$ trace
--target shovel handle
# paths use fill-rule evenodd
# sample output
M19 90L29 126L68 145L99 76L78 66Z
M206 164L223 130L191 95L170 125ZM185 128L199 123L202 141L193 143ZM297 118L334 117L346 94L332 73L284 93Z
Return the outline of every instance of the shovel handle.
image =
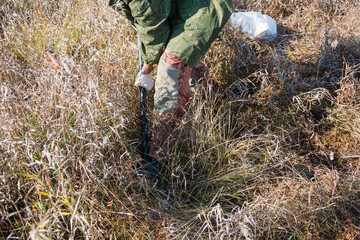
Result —
M143 153L143 157L144 159L147 157L148 149L147 130L147 119L146 114L147 110L146 103L146 94L147 92L145 88L141 87L140 88L141 108L141 113L142 127L143 147L144 152ZM143 66L143 61L142 59L140 47L141 47L141 40L139 34L137 34L138 46L138 52L139 68L139 72L142 70Z

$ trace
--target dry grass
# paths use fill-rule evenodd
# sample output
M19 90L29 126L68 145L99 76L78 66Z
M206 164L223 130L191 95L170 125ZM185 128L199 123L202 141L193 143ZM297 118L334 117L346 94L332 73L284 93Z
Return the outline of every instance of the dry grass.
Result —
M240 32L227 25L204 59L212 74L225 91L221 101L192 99L188 113L178 130L176 142L172 149L173 157L164 174L157 181L142 179L133 170L139 158L140 141L138 90L132 84L137 68L135 36L128 24L102 1L72 1L4 0L0 7L0 238L17 239L298 239L360 239L360 154L359 150L360 128L359 86L360 82L360 34L359 1L284 1L280 0L234 1L238 9L261 11L274 17L279 25L279 38L274 42L252 41ZM65 74L54 70L44 54L49 48L71 66L75 88L71 87Z

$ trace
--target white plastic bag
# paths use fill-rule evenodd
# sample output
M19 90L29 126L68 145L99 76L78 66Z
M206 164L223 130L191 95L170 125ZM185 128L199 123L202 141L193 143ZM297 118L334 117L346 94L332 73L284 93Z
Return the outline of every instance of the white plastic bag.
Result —
M232 14L231 19L232 25L242 30L244 33L249 34L251 39L254 40L257 38L263 39L271 41L275 39L277 35L277 25L274 19L269 16L265 14L263 15L258 12L238 12Z

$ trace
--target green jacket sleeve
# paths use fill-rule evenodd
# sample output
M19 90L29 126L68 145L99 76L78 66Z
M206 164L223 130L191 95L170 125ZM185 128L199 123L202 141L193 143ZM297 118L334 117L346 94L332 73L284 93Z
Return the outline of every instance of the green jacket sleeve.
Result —
M130 20L135 26L140 36L141 42L142 42L141 47L142 56L145 63L152 64L158 63L161 53L164 47L168 40L170 33L170 27L169 23L167 19L170 13L171 7L171 0L124 0L124 2L130 12L130 18L122 9L122 14ZM120 1L118 0L111 0L114 1Z
M110 6L133 23L134 19L131 14L130 9L125 3L124 1L118 0L110 0L109 2L109 6Z

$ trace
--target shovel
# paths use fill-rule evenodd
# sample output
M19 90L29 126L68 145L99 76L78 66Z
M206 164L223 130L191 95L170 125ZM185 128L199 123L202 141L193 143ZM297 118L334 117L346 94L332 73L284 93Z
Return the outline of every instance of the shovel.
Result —
M148 148L147 133L147 119L146 114L147 110L146 101L146 89L140 86L139 88L140 90L141 110L142 131L142 135L143 139L142 138L143 147L143 151L142 155L143 159L147 159ZM138 47L138 54L139 68L139 72L142 71L143 66L143 62L140 49L141 43L140 37L138 33L137 35Z
M147 119L146 114L147 110L146 103L146 95L147 91L144 87L139 87L140 91L141 107L141 119L142 123L143 151L142 156L143 160L142 163L142 167L138 169L138 173L141 175L145 175L151 178L152 178L156 177L163 167L161 163L156 160L152 159L148 154L148 150L147 129ZM140 47L141 47L141 40L139 35L137 32L138 49L139 71L143 71L142 70L144 64L142 59Z

